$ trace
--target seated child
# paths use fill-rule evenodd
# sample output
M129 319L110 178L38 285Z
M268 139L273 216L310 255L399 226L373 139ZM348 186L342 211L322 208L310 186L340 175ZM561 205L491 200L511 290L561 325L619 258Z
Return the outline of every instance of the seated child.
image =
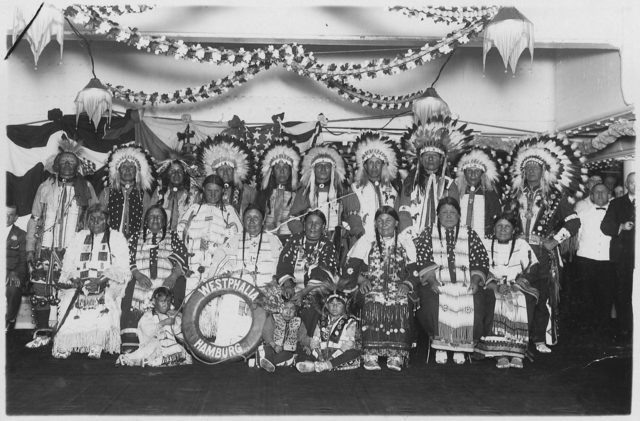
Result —
M295 303L291 301L283 302L280 312L269 315L266 320L263 330L263 338L264 342L263 351L264 355L261 355L260 366L268 372L274 372L277 365L292 365L298 342L307 336L307 332L303 323L301 323L301 318L296 316L297 307Z
M299 372L320 372L330 370L346 370L359 368L361 354L359 332L355 318L346 312L348 298L343 292L335 292L326 299L325 311L317 325L312 337L307 337L300 341L306 353L306 361L300 361L295 365Z
M192 359L183 346L178 343L177 338L182 339L181 324L181 315L171 307L173 296L169 288L162 286L154 290L152 297L153 308L144 313L138 324L138 336L140 340L140 346L136 351L120 355L115 364L134 366L154 366L152 367L183 365L192 363Z

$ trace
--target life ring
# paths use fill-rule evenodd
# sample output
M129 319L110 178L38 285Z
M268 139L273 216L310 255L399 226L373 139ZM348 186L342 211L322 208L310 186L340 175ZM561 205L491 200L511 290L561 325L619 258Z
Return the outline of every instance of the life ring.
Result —
M256 304L257 300L263 297L263 293L253 285L239 278L223 277L211 278L195 289L183 308L182 331L185 341L193 353L202 360L210 362L233 361L241 360L255 351L262 340L262 331L267 315L266 311ZM203 334L197 322L200 318L201 314L205 307L211 300L225 294L235 294L250 304L252 316L252 323L248 333L239 342L226 346L217 345Z

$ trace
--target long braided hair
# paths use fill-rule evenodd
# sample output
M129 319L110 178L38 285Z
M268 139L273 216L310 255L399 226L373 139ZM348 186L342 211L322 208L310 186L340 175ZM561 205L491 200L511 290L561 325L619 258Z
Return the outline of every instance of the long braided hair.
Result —
M394 218L399 223L399 215L393 207L386 205L384 205L377 210L375 214L374 220L377 220L382 215L388 215ZM381 236L376 225L375 230L376 245L381 256L383 256L383 250L382 245ZM395 255L397 250L398 239L397 224L394 233L394 240L393 255Z
M249 211L253 210L257 210L260 214L264 223L264 213L261 208L254 204L250 204L244 211L243 216L243 223L242 246L242 262L244 268L245 260L246 240L247 234L246 225L245 227L244 219ZM260 253L263 240L264 229L261 229L259 238L258 249L257 249L255 266L254 270L258 271L257 270L258 261Z
M148 216L152 210L157 209L161 211L163 218L163 222L162 235L160 241L164 240L166 236L167 230L167 222L168 218L165 208L160 204L154 204L148 208L144 215L143 232L143 241L146 241L147 237L148 230Z

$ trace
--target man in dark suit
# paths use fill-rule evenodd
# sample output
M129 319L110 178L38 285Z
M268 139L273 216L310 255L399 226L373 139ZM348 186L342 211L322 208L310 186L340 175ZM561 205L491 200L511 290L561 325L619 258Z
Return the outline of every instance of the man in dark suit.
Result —
M616 267L614 298L619 325L619 334L622 341L630 341L631 337L633 316L632 311L632 288L635 252L635 173L631 172L627 177L625 185L629 193L611 201L601 225L602 232L611 237L610 250L610 257Z
M8 230L6 256L6 295L7 301L6 328L9 329L14 325L21 301L21 297L26 288L27 274L26 241L26 232L14 225L17 219L17 210L15 206L7 206L6 210L7 226Z

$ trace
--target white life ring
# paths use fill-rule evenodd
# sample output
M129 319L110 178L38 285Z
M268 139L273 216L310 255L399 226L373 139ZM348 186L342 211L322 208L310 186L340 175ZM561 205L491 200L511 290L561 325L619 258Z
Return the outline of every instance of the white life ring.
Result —
M256 304L257 300L263 297L262 292L253 285L239 278L222 276L211 278L195 289L183 308L182 331L185 341L191 350L198 358L210 362L235 361L245 358L256 350L262 339L262 332L267 314L265 310ZM252 323L248 333L238 342L227 346L219 346L202 334L197 322L200 318L202 311L211 300L225 294L236 294L250 305L251 309Z

